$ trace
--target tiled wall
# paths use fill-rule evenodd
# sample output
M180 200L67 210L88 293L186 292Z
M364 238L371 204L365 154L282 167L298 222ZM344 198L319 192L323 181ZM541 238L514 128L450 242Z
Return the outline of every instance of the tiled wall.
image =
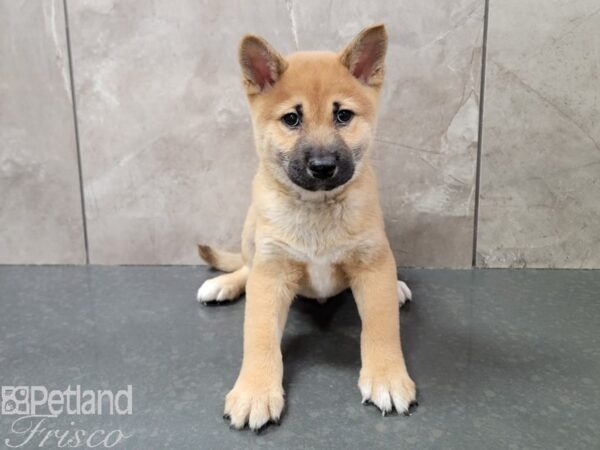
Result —
M85 250L76 141L75 135L63 1L51 0L18 2L7 0L0 0L0 263L34 263L80 264L85 262Z
M600 267L600 3L596 0L556 1L490 0L484 105L477 257L477 263L482 266L501 267Z
M109 0L25 1L22 6L8 0L0 0L0 196L0 263L84 263L87 255L91 264L196 264L195 242L208 242L236 249L249 196L249 187L256 163L247 108L239 80L236 54L239 37L247 31L263 35L284 53L299 49L340 48L365 25L385 21L391 38L375 156L388 232L400 266L469 267L474 257L479 266L600 267L600 10L594 0L567 2L491 0L487 9L484 0L360 1L275 0L254 2L240 0L176 1ZM488 48L482 72L482 48Z

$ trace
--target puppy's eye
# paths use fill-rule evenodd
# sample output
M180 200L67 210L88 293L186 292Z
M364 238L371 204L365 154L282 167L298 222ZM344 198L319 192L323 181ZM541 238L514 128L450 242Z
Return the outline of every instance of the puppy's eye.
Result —
M340 109L342 110L338 110L335 114L335 122L340 125L344 125L350 122L354 115L355 114L351 111L346 109Z
M294 112L292 112L284 115L281 119L284 124L290 128L297 128L300 124L300 115Z

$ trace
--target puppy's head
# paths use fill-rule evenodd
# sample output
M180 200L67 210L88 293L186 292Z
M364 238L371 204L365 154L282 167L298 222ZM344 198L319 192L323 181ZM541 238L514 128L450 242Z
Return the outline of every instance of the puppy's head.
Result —
M284 58L265 41L257 36L245 36L241 42L239 54L244 84L250 104L258 153L262 163L273 176L290 188L311 191L330 191L346 184L360 172L361 162L369 151L375 127L378 95L383 79L383 66L387 43L386 29L382 24L362 30L340 53L326 52L298 52Z

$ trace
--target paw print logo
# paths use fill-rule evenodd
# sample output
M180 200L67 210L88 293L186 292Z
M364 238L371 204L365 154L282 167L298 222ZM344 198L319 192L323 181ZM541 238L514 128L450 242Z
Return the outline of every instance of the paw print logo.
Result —
M1 415L25 415L29 414L29 389L25 386L2 386L1 393Z

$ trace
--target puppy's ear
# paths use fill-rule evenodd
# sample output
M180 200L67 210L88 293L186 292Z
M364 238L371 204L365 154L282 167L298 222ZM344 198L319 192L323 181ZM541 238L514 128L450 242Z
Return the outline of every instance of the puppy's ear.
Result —
M346 66L355 77L363 83L370 86L378 86L382 84L384 72L384 62L387 46L387 33L384 25L382 24L363 29L350 43L342 52L340 56L341 63Z
M274 84L279 78L286 68L287 64L281 55L269 45L266 41L259 37L251 35L247 35L242 38L239 49L239 60L242 70L245 87L249 95L260 93Z

